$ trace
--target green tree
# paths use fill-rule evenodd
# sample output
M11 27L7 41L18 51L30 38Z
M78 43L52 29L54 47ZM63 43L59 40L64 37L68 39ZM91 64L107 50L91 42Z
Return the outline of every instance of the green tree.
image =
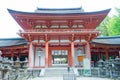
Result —
M109 36L109 32L107 26L109 23L110 17L108 15L97 28L97 30L100 30L101 31L103 36Z
M101 30L103 36L116 36L120 35L120 9L119 8L115 8L117 13L117 14L111 17L107 16L103 21L98 27L98 28L96 29Z
M117 14L115 15L109 20L109 25L108 23L107 28L109 32L109 36L116 36L120 35L120 9L116 8Z

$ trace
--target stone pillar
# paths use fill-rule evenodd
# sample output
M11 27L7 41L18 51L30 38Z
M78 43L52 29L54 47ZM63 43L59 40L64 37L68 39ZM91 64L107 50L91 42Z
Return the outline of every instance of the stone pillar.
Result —
M46 42L45 45L45 67L48 67L48 42Z
M74 54L74 42L72 40L71 45L71 62L70 62L72 67L76 66L75 65L74 58L75 57Z

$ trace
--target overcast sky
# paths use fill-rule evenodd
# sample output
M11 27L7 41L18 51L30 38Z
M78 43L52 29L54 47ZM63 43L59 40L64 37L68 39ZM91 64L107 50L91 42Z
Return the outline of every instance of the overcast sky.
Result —
M20 37L15 33L17 33L20 28L21 30L21 28L15 21L8 12L7 9L7 8L20 11L31 12L35 12L33 11L37 8L35 7L46 8L72 8L81 7L81 5L86 12L94 11L98 11L110 8L112 8L112 9L109 15L114 14L115 14L114 8L116 7L120 8L120 0L0 0L0 38L7 38Z

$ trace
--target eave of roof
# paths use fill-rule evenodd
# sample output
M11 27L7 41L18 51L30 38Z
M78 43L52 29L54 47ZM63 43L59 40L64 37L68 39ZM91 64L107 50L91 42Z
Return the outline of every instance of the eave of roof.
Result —
M95 39L111 39L114 38L112 39L116 38L120 38L120 36L101 36L103 37L98 37Z
M99 37L95 39L92 41L91 42L92 44L96 44L109 45L116 46L120 46L120 36L111 36L109 37Z
M101 10L101 11L95 11L95 12L75 12L75 11L64 12L65 10L62 13L61 12L59 12L60 10L57 10L57 13L50 12L50 10L49 10L46 12L46 9L45 12L43 12L41 13L39 12L39 13L35 13L35 12L22 12L22 11L11 10L11 9L8 9L8 11L9 13L18 13L18 14L35 14L35 15L67 15L70 14L70 15L74 15L74 14L80 14L80 15L92 15L92 14L102 14L102 13L105 13L108 14L111 9ZM46 13L45 12L46 12Z
M22 38L1 38L0 41L0 48L7 47L16 46L23 45L27 45L29 43Z
M2 40L25 40L22 38L17 37L19 38L0 38L0 42Z

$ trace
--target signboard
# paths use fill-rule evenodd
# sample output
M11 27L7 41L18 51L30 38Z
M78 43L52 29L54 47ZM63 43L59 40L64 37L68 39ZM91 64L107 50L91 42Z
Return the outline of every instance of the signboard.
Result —
M86 58L84 58L83 62L84 74L86 76L91 76L91 70L90 59Z
M84 60L84 55L80 55L82 56L78 56L78 60L79 62Z

